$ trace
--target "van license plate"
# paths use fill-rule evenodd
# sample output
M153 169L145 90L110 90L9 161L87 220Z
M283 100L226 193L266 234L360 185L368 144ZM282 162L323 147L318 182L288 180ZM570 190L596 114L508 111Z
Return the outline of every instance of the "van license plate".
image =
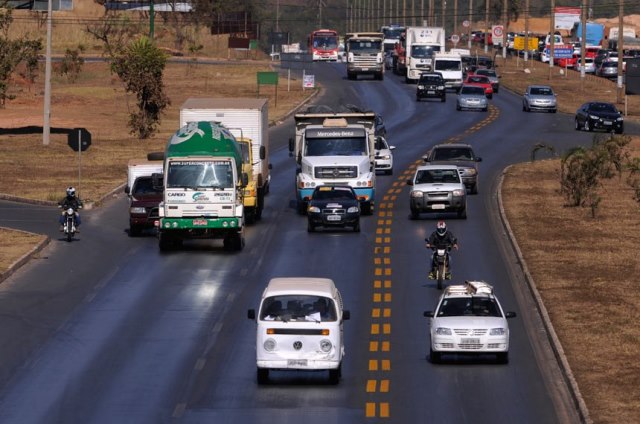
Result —
M305 366L305 368L308 364L308 361L305 359L288 359L287 362L288 366Z
M435 210L441 210L445 209L445 205L443 204L434 204L430 207Z
M207 220L205 219L194 219L193 221L193 225L196 226L206 226L207 224Z

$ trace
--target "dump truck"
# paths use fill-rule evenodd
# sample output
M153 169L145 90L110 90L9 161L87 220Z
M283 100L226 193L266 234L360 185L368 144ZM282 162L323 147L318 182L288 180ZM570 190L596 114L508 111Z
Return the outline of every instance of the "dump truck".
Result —
M164 154L163 193L163 201L160 205L158 233L160 251L179 247L185 239L222 239L225 249L241 251L245 245L244 232L244 217L243 192L248 182L248 176L242 172L242 154L240 146L231 132L219 123L207 121L190 122L183 126L169 138Z
M190 122L201 121L211 121L220 123L232 133L240 144L245 165L244 170L249 178L249 183L245 188L243 195L246 221L249 224L261 219L265 203L265 197L269 190L271 166L268 155L269 144L268 125L268 99L236 98L188 98L180 108L180 126L184 125Z
M384 34L373 32L360 32L358 33L348 33L345 37L345 48L347 60L347 77L351 80L357 80L358 75L373 75L375 79L384 80L384 51L383 46Z
M324 106L315 106L294 115L295 125L295 137L289 139L290 156L294 157L297 163L296 176L296 203L298 212L304 214L315 187L322 185L350 185L358 196L363 214L371 214L375 204L376 177L375 166L375 113L370 111L359 111L356 107L348 111L336 111Z

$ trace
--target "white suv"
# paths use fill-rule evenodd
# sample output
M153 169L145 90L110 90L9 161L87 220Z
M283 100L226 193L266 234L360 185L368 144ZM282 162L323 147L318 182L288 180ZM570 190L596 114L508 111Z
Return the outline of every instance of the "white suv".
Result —
M407 180L407 184L412 186L410 193L410 201L411 219L418 219L421 212L456 212L459 218L467 218L466 189L461 178L459 168L455 165L422 165L417 168L415 175L411 179Z
M248 318L257 321L256 355L257 369L257 380L259 384L268 382L269 370L306 370L311 371L328 370L330 383L337 384L341 376L341 363L345 353L344 347L343 322L351 317L349 311L343 309L342 298L333 281L326 278L313 278L293 277L291 278L272 278L263 293L257 315L254 309L248 309Z
M462 285L448 286L440 298L435 312L429 311L424 312L424 317L430 317L430 334L431 338L430 357L432 363L440 362L442 353L495 353L499 363L508 363L509 339L509 330L507 319L516 316L515 312L504 312L490 285L482 281L467 281Z

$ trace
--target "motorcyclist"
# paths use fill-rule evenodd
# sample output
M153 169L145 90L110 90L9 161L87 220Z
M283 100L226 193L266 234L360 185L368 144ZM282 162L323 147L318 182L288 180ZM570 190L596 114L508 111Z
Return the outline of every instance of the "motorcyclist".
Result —
M76 191L74 187L71 186L66 189L66 196L57 204L62 208L62 212L59 219L60 227L60 231L64 231L64 221L65 213L68 208L72 208L75 213L75 222L76 232L79 232L79 227L81 223L80 215L77 210L82 208L82 202L78 196L76 195Z
M448 250L453 247L457 250L458 248L457 239L452 232L447 229L446 223L442 220L437 222L436 229L429 237L425 239L427 248L435 249L439 248L445 248ZM432 256L431 270L429 274L429 279L435 279L436 271L436 257L434 253ZM451 261L449 257L449 266L445 278L450 279L451 277Z

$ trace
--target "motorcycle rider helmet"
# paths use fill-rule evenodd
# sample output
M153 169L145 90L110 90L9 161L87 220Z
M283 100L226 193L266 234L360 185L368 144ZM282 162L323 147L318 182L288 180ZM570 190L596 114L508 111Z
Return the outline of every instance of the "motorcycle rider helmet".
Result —
M67 188L66 191L68 197L75 197L76 193L76 191L74 187L71 186Z
M438 221L436 230L438 235L441 237L445 235L447 231L446 223L445 222L441 220L442 221Z

